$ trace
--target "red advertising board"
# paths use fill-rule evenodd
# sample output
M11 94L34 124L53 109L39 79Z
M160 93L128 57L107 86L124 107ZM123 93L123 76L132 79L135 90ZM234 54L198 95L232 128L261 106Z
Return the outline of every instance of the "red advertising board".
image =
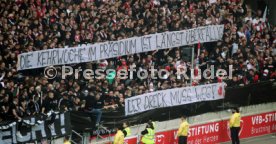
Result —
M137 142L137 137L128 137L130 138L126 138L124 141L124 144L136 144Z
M240 133L241 138L245 138L254 136L258 136L271 133L275 133L276 131L276 111L274 112L264 113L256 115L249 116L242 118L244 125L241 131L241 135Z
M228 120L221 120L223 121L218 121L199 125L191 126L189 130L188 143L189 144L214 144L223 142L230 141L230 133L229 124ZM267 112L269 113L265 113L254 115L242 117L240 136L240 138L246 138L268 134L276 132L276 112ZM177 144L177 130L171 130L169 131L165 131L156 133L156 134L155 141L156 139L156 144ZM129 139L127 144L136 144L137 136L133 141Z

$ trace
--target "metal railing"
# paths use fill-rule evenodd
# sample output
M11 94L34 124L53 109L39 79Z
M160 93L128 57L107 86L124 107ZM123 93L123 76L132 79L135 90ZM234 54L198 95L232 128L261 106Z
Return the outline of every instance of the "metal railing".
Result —
M80 144L81 143L81 144L84 144L84 137L80 133L77 132L76 131L72 130L72 133L70 138L70 140L73 144ZM73 136L75 135L76 136L76 138L80 138L81 139L81 142L78 141L77 140L75 140L75 138ZM72 138L73 137L73 138ZM74 139L73 138L74 138Z

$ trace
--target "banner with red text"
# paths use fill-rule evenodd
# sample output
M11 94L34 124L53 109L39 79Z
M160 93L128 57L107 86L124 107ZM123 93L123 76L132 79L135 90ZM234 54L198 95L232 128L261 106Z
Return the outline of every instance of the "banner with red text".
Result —
M224 91L225 83L212 83L214 84L210 84L194 86L178 88L162 90L143 94L128 98L125 99L125 115L131 115L154 109L168 107L183 105L197 102L206 101L212 101L222 99L224 98Z

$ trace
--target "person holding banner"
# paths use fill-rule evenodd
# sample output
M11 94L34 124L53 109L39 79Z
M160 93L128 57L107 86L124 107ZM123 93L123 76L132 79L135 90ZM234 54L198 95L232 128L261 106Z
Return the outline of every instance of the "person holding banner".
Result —
M142 140L141 139L142 144L155 144L155 138L154 140L155 136L155 132L153 124L150 120L147 124L146 129L140 133L143 135Z
M232 144L240 144L239 136L240 128L241 114L240 116L239 108L234 108L232 111L233 114L232 115L230 119L230 123L229 121L230 126L231 136Z
M178 144L187 144L187 140L189 128L189 124L186 119L186 116L182 116L181 119L181 123L177 133L178 139Z

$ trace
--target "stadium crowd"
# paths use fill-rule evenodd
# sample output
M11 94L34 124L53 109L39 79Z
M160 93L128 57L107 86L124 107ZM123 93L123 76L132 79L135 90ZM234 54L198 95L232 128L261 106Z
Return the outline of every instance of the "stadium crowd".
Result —
M179 79L174 75L165 75L157 79L140 79L136 78L124 80L117 78L111 79L107 78L86 80L82 78L76 80L73 76L69 76L65 79L61 79L61 73L54 79L48 79L44 76L43 69L37 69L18 71L16 67L18 53L57 48L72 47L84 44L118 40L126 38L168 31L175 31L209 25L224 24L224 36L222 41L200 44L200 53L194 65L203 70L209 68L212 64L217 69L222 68L228 70L228 65L233 65L233 79L224 80L230 86L241 86L261 81L274 80L276 76L276 57L275 52L276 38L276 27L262 19L264 9L255 12L239 0L220 0L210 5L208 0L64 0L60 1L56 0L0 0L0 73L2 74L0 88L0 120L17 120L23 117L44 113L54 110L66 111L70 110L85 111L94 111L98 109L115 110L123 108L125 98L153 91L172 88L189 86L191 81L183 78ZM184 51L183 47L169 49L119 57L95 62L76 64L71 66L92 69L127 69L132 66L136 66L136 69L149 69L152 65L159 69L165 69L173 73L178 69L183 69L189 72L192 65L190 60L184 58ZM210 79L193 80L192 85L211 83L220 81L216 78ZM197 55L197 49L193 52ZM101 111L96 113L101 115Z

